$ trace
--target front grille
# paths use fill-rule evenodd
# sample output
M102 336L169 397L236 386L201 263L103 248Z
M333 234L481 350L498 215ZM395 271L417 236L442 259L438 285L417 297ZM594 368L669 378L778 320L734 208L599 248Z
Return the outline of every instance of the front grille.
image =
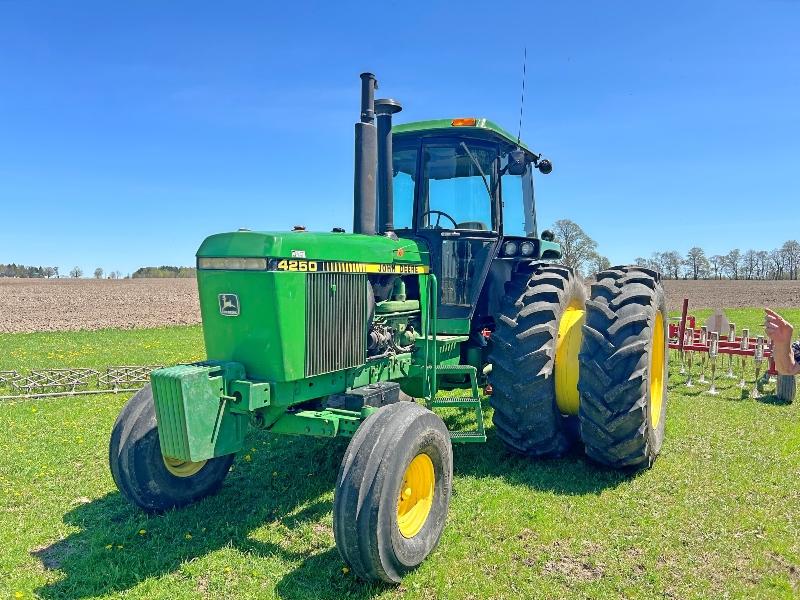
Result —
M366 354L366 292L367 280L365 275L341 273L309 273L307 283L306 306L306 353L305 372L306 376L312 376L357 366L364 363Z

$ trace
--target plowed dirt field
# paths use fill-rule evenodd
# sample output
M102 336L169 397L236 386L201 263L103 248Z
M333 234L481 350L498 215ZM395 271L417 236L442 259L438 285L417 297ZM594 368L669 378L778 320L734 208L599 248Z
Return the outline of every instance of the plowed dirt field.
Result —
M0 332L20 332L117 328L142 328L200 323L196 281L192 279L139 279L117 280L56 279L50 280L0 278Z
M141 328L200 323L196 283L194 279L152 279L106 280L66 279L46 280L0 278L0 332L20 332L114 328ZM708 308L732 308L768 306L777 308L800 307L800 281L680 281L665 281L669 310L679 310L684 297L689 297L691 309Z

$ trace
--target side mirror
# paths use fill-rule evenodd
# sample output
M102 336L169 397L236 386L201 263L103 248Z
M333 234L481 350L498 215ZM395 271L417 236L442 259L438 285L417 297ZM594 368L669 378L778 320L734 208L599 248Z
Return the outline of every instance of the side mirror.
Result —
M524 175L526 168L526 163L525 152L519 148L509 152L508 156L507 173L511 175Z
M538 169L542 174L546 175L552 172L553 167L551 162L547 159L540 159L536 165Z

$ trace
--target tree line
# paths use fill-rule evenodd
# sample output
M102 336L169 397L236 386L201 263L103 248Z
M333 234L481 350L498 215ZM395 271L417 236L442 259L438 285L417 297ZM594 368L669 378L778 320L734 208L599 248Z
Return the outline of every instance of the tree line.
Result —
M774 250L742 250L735 248L724 254L707 255L704 249L698 246L691 247L685 255L676 250L651 253L651 257L637 257L633 263L658 271L667 279L696 279L793 280L800 279L800 241L790 239ZM561 244L562 252L561 262L588 276L610 266L609 260L597 252L597 243L576 223L568 219L562 219L555 222L551 227L555 240Z
M133 278L192 278L196 276L196 269L192 267L160 266L158 267L142 267L136 270L131 276Z
M708 256L704 250L698 246L691 247L685 256L674 250L653 253L650 258L636 258L637 263L660 271L664 277L672 279L694 279L773 280L797 280L800 276L800 243L796 240L788 240L779 247L772 250L756 250L750 249L743 251L737 248L731 250L727 253Z
M18 265L14 263L8 264L4 264L0 263L0 277L35 278L50 278L59 276L59 267L51 267Z
M60 278L59 267L18 265L14 263L6 264L0 263L0 277L29 278ZM160 266L158 267L142 267L138 269L131 275L124 276L125 279L132 278L190 278L195 277L196 271L193 267ZM93 272L93 278L98 279L123 279L122 273L117 270L107 272L101 267L97 267ZM75 266L68 273L69 278L81 278L85 275L82 268Z

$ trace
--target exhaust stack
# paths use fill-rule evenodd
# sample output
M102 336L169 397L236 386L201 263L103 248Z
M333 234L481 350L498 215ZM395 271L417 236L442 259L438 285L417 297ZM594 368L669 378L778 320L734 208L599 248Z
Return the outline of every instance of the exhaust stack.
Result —
M400 103L392 99L380 99L375 102L377 121L377 133L378 145L377 149L378 167L378 232L389 234L394 231L393 220L393 171L392 148L392 115L402 110Z
M355 124L355 158L354 181L354 213L353 232L369 235L376 233L376 187L377 155L377 132L375 124L375 112L374 91L378 86L375 75L371 73L362 73L361 102L360 122Z

